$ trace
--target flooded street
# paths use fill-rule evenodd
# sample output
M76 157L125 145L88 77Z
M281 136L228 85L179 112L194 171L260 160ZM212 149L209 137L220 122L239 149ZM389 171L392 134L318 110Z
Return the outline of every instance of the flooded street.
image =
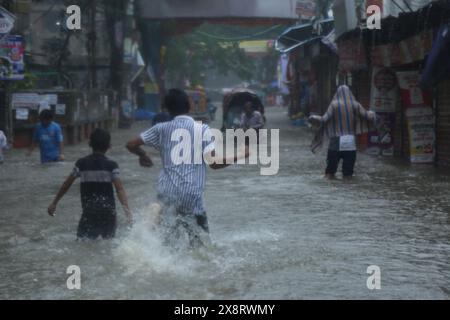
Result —
M312 134L308 129L289 127L285 109L267 108L268 128L280 128L280 172L274 177L261 176L258 166L233 166L220 171L208 171L205 202L214 247L202 252L172 252L161 244L148 223L161 163L156 151L149 151L156 163L153 169L140 168L136 157L128 153L124 146L126 141L145 129L145 123L135 124L131 130L121 130L113 132L113 147L107 155L119 164L122 178L136 222L132 230L127 229L122 209L118 209L119 225L117 238L112 241L77 242L75 234L81 211L78 181L61 202L55 218L48 217L46 210L64 179L71 171L75 160L90 153L87 143L65 148L66 163L41 166L38 152L28 159L23 150L15 150L7 155L6 163L0 167L0 299L450 299L450 174L430 166L411 166L399 161L359 155L355 179L349 182L324 180L325 154L313 155L309 150ZM81 268L81 290L68 290L66 269L72 264ZM381 290L368 290L366 269L373 264L381 268ZM220 123L216 122L211 125L220 129Z

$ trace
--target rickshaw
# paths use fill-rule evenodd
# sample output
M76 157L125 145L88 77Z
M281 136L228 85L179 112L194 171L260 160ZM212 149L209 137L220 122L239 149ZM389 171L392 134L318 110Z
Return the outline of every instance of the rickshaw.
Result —
M230 92L225 95L223 101L223 123L222 130L231 129L236 129L240 127L241 116L244 111L244 105L248 102L252 102L254 110L260 112L263 116L265 121L264 113L265 114L264 106L260 98L254 91L244 88L236 88Z

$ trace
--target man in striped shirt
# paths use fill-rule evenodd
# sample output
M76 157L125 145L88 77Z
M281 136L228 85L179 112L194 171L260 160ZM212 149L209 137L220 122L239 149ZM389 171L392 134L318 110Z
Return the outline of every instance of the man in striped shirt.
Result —
M206 162L215 157L215 145L209 127L205 124L197 123L188 115L190 108L189 99L186 93L177 89L172 89L165 98L164 105L174 119L169 122L161 123L144 132L138 137L128 142L127 147L130 152L139 156L139 161L142 167L153 167L153 162L141 147L144 145L156 148L162 157L163 169L160 174L158 184L158 200L163 206L162 220L171 239L175 239L187 234L191 246L197 247L209 241L209 231L207 218L203 203L203 195L205 187L206 169ZM236 162L240 156L236 156L232 159L223 159L222 164L213 163L209 164L212 169L219 169L227 167L232 162ZM186 153L182 155L181 161L178 159L181 153ZM248 157L248 151L242 157Z

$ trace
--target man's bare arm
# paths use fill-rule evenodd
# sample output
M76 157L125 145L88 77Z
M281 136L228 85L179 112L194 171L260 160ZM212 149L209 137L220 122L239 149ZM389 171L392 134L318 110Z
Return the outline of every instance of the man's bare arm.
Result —
M59 159L60 161L64 161L65 160L64 151L64 142L62 141L60 142L59 143L60 152Z
M133 218L131 212L129 208L127 195L120 179L117 178L113 180L113 182L117 196L123 208L129 224L133 224Z
M250 155L249 148L247 145L244 152L238 152L233 158L229 157L224 157L220 163L215 162L214 159L215 155L215 151L210 152L206 154L205 155L205 160L207 164L209 164L210 168L214 170L217 170L225 168L235 163L239 160L241 159L248 158Z
M140 165L144 167L148 167L149 168L153 166L153 163L151 159L141 147L145 144L144 143L141 138L136 138L132 140L131 140L127 143L126 147L128 151L138 156L139 158Z
M56 208L58 203L67 192L69 190L73 183L76 179L76 177L72 175L70 175L65 181L58 192L55 198L48 208L48 214L52 216L56 215L55 214Z

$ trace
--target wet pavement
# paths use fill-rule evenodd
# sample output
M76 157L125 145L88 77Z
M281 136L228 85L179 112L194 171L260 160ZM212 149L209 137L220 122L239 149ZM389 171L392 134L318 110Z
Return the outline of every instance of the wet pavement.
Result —
M40 165L38 152L28 159L24 151L15 150L7 155L6 162L0 169L0 299L416 299L450 299L450 173L428 166L412 166L402 161L359 155L354 181L328 181L323 178L325 154L314 155L308 150L312 135L307 128L290 128L285 109L268 107L267 115L269 128L280 128L280 170L277 176L261 176L259 166L233 166L221 171L208 171L205 200L214 247L198 252L173 252L161 244L154 230L149 226L150 208L155 199L155 189L161 162L155 151L150 151L157 163L153 169L140 168L135 157L127 153L123 145L147 126L143 123L135 124L131 130L119 130L113 133L113 147L108 155L120 164L122 178L137 222L132 230L127 230L124 216L119 209L119 226L117 238L111 241L76 242L75 233L81 211L78 182L61 202L55 218L47 216L46 209L76 160L90 152L87 143L65 148L66 162L52 165ZM66 269L69 265L78 265L81 270L81 290L68 290ZM380 266L381 274L381 290L367 289L367 268L372 265ZM220 123L213 123L214 127L220 128Z

